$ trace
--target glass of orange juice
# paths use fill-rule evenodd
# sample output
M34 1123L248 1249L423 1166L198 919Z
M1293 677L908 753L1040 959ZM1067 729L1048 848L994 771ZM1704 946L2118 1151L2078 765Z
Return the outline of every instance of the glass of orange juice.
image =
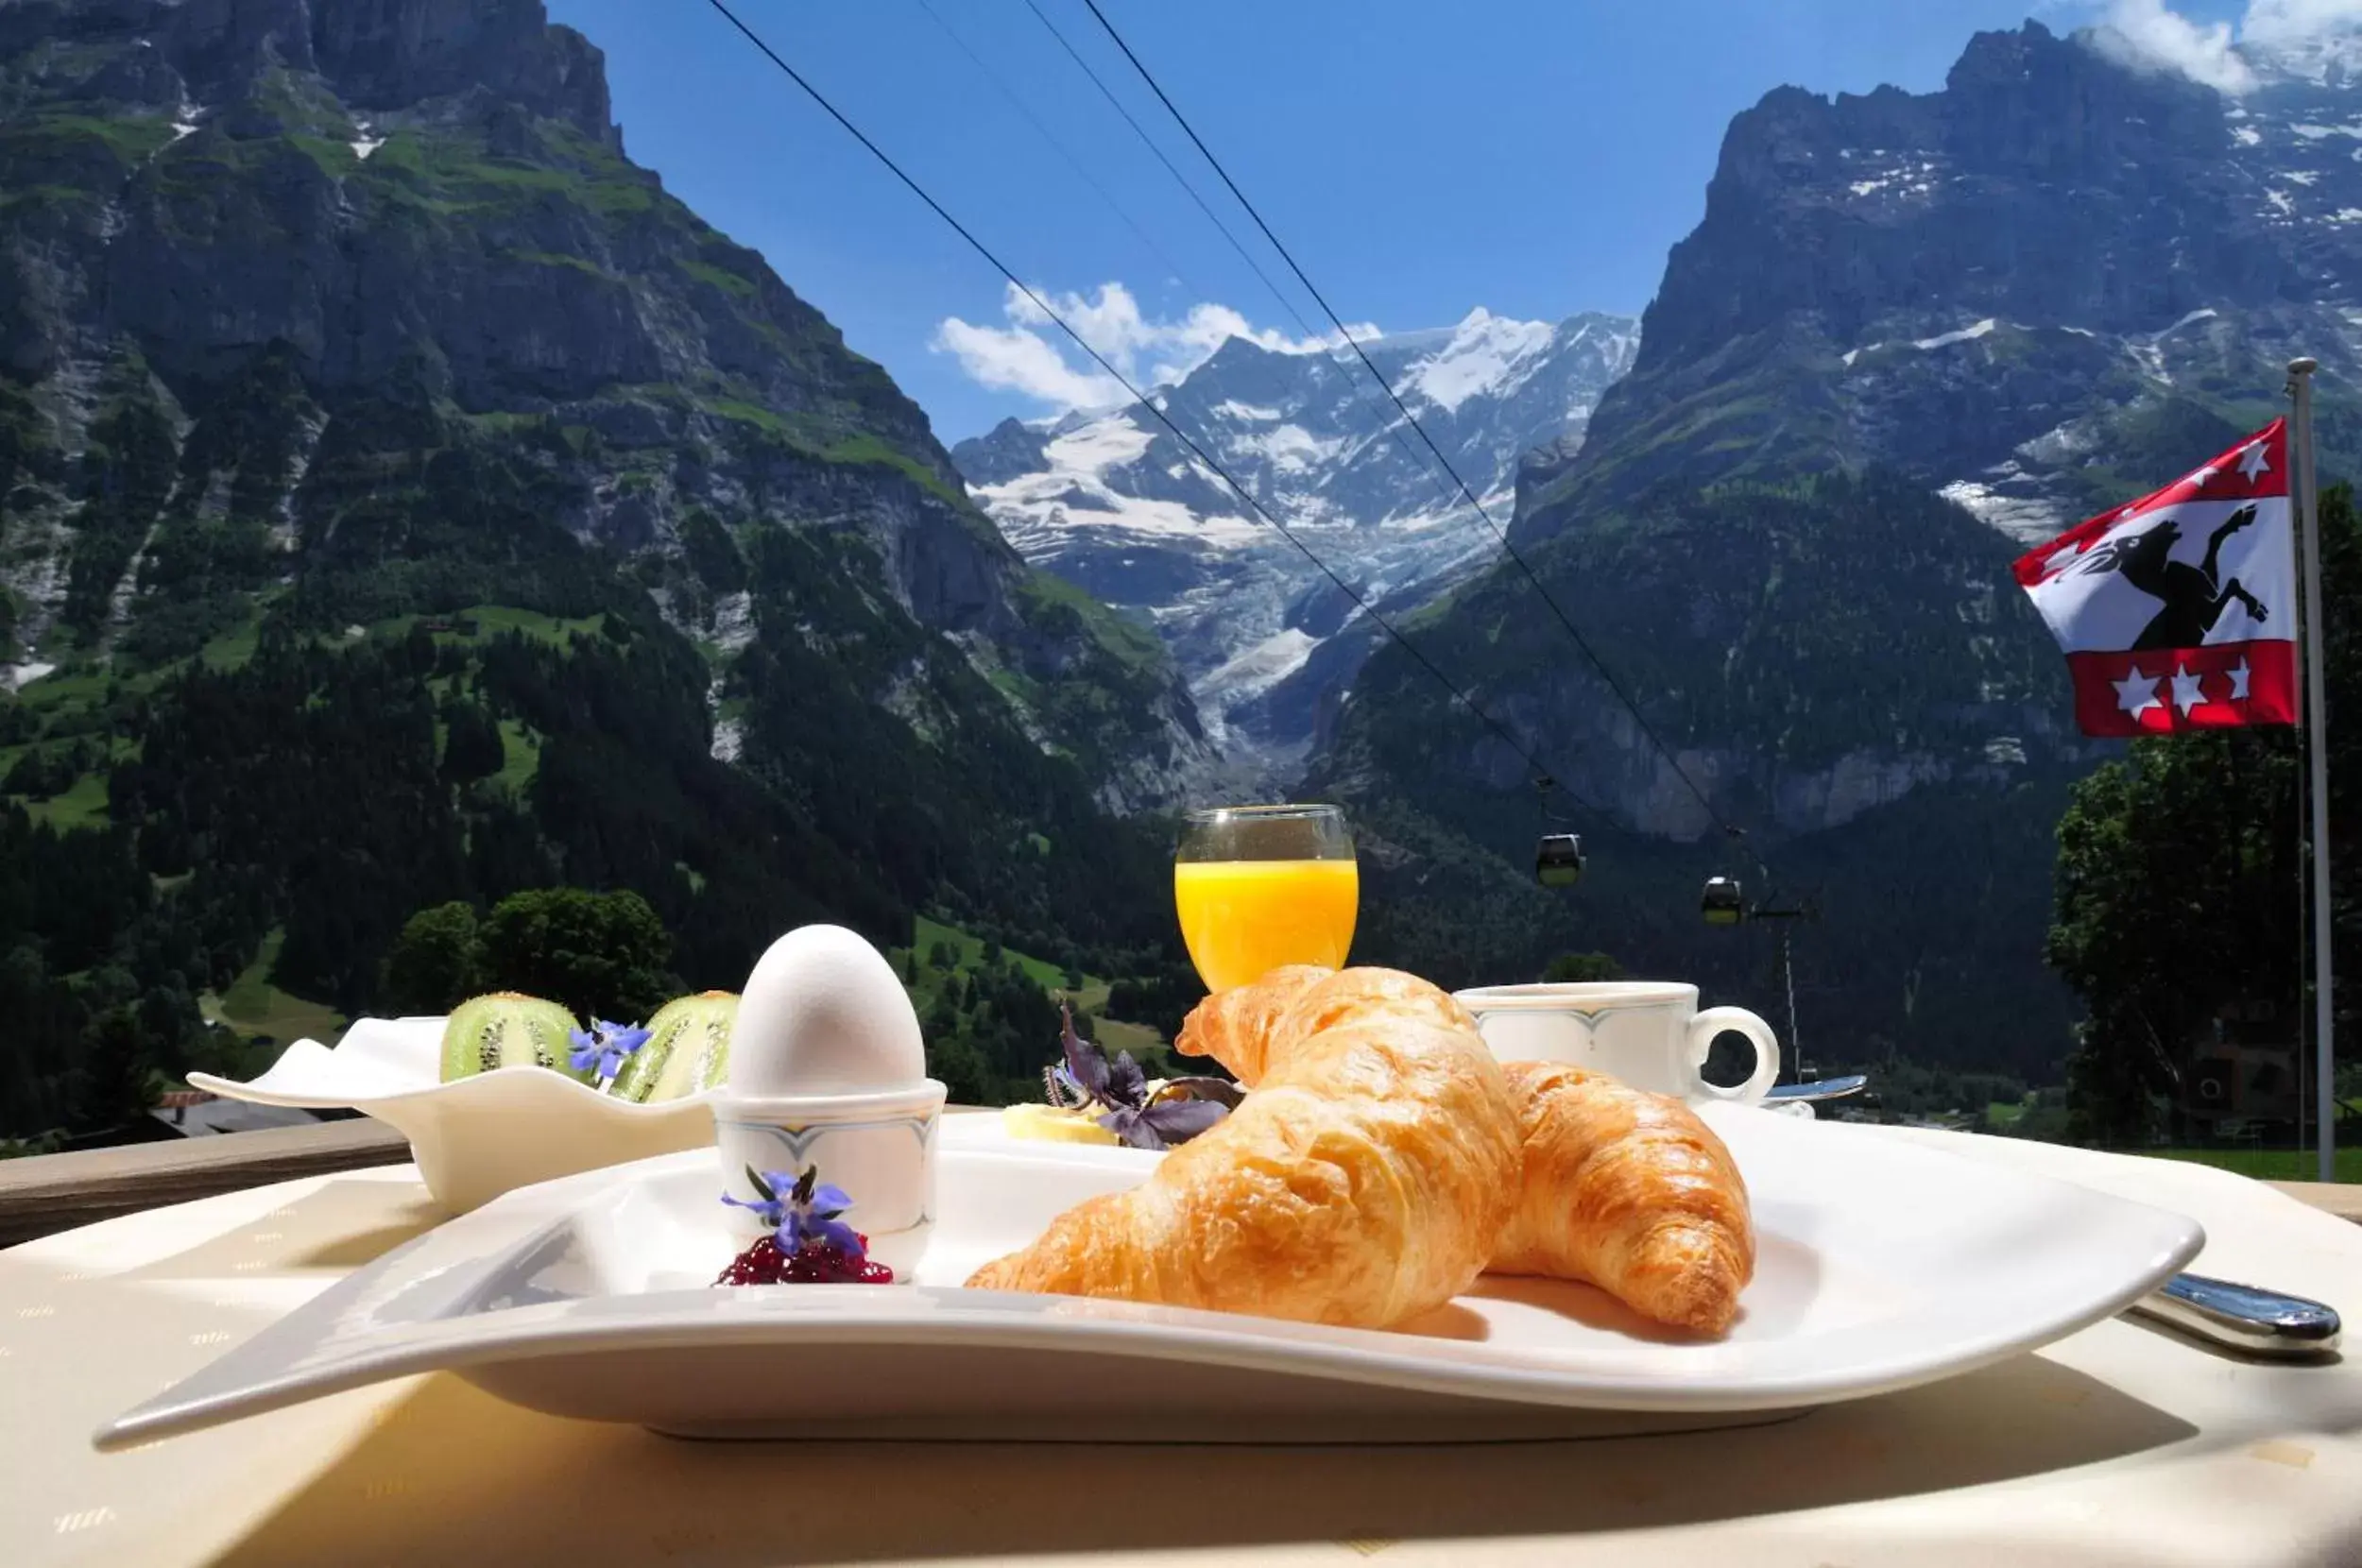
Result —
M1329 805L1279 805L1223 808L1190 812L1175 862L1175 899L1183 934L1193 963L1209 991L1221 991L1255 981L1272 969L1292 963L1344 967L1356 925L1359 887L1354 846L1341 810Z

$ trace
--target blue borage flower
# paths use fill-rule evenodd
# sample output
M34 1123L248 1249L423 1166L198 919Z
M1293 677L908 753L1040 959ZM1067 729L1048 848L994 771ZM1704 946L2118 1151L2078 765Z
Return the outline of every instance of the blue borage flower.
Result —
M570 1032L570 1063L576 1071L596 1070L596 1076L604 1082L616 1078L625 1061L651 1039L650 1030L594 1018L590 1031L576 1030Z
M745 1169L748 1182L761 1196L753 1202L724 1195L723 1203L748 1208L774 1230L774 1242L782 1253L792 1256L808 1246L831 1246L858 1264L866 1254L859 1235L838 1218L852 1206L852 1199L838 1186L817 1183L816 1166L807 1166L801 1173Z
M1238 1085L1210 1076L1169 1080L1153 1098L1144 1071L1127 1050L1111 1059L1074 1031L1070 1006L1062 1003L1062 1063L1044 1070L1045 1088L1052 1104L1071 1109L1103 1108L1096 1122L1131 1147L1157 1151L1187 1141L1217 1124L1240 1099Z

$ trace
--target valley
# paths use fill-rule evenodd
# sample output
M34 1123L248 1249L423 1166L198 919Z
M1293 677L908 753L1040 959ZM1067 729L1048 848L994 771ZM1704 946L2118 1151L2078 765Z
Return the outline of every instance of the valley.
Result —
M1816 911L1793 934L1797 1031L1817 1066L1911 1068L2057 1089L2088 1023L2056 957L2058 824L2121 746L2077 734L2056 648L2009 577L2024 546L2155 484L2273 416L2287 357L2320 358L2322 462L2333 480L2362 468L2362 45L2251 54L2251 87L2232 96L2034 23L1968 39L1940 89L1833 94L1776 86L1728 125L1695 228L1671 247L1646 312L1521 318L1475 305L1449 326L1379 332L1361 345L1533 571L1528 578L1352 354L1235 333L1155 383L1149 397L1507 731L1506 745L1137 405L1011 418L947 448L927 411L754 250L716 230L626 153L599 48L530 0L14 2L0 22L0 995L28 1022L0 1064L0 1136L38 1135L106 1116L127 1082L250 1057L254 1040L392 1005L387 957L419 912L558 886L636 893L663 923L682 986L730 985L779 929L825 917L891 949L963 1094L1020 1095L1064 995L1105 1039L1155 1060L1195 990L1170 919L1172 814L1207 801L1315 797L1347 806L1364 861L1360 958L1455 983L1531 978L1560 954L1597 953L1780 1018L1788 979L1765 932L1707 928L1697 890L1713 874ZM1580 831L1592 861L1576 891L1545 892L1531 869L1541 831ZM1612 683L1555 622L1581 626Z

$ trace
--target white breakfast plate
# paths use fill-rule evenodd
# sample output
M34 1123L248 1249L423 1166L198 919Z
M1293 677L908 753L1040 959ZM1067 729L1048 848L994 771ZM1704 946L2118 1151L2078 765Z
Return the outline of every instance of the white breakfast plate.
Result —
M562 1416L642 1424L686 1436L951 1436L1111 1440L1418 1440L1719 1424L1879 1393L1951 1375L2052 1340L2122 1310L2190 1260L2203 1240L2193 1219L2030 1174L1958 1158L1831 1123L1803 1123L1742 1108L1706 1108L1750 1181L1759 1235L1759 1268L1734 1330L1720 1342L1684 1341L1652 1329L1587 1286L1494 1278L1408 1332L1371 1332L1112 1302L958 1289L973 1267L1027 1240L1072 1202L1141 1181L1155 1157L1074 1146L992 1147L985 1117L946 1120L935 1240L913 1287L711 1287L730 1253L710 1150L682 1153L516 1190L384 1256L94 1436L101 1449L128 1446L404 1374L448 1369L511 1403Z
M519 1186L712 1143L711 1093L655 1103L639 1103L606 1095L563 1074L536 1066L509 1066L445 1083L439 1074L444 1018L438 1016L357 1019L333 1049L306 1038L293 1043L265 1072L246 1082L197 1071L187 1075L191 1085L231 1099L269 1105L357 1110L391 1125L406 1137L432 1198L450 1211L466 1212Z

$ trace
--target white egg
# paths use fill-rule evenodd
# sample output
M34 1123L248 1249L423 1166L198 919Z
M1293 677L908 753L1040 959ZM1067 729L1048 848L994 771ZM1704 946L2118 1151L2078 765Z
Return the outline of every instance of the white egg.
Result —
M756 964L744 988L731 1037L727 1094L751 1099L871 1093L916 1087L927 1080L920 1023L899 979L886 959L863 936L838 926L815 925L793 930L776 941Z

